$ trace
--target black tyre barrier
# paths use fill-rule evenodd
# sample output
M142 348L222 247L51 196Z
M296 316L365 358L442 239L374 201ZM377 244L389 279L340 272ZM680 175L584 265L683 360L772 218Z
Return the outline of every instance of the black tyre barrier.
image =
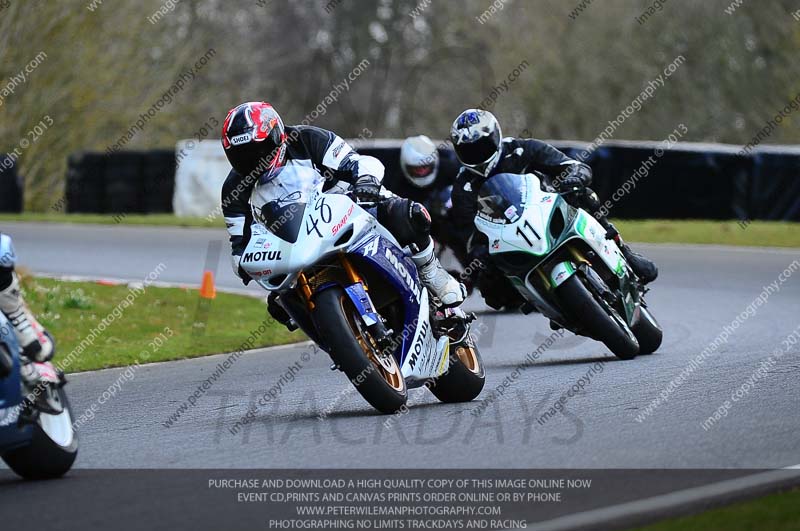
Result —
M106 155L99 153L74 153L68 159L66 190L66 211L72 213L105 213L105 176ZM63 210L57 206L56 210Z
M610 211L614 217L627 218L655 218L688 219L696 218L729 219L736 217L733 207L735 179L739 174L734 169L736 161L734 155L723 156L708 153L670 150L657 159L651 149L610 147L611 154L610 175L600 175L613 183L612 190L601 197L601 201L611 200L612 204Z
M122 213L143 213L142 203L143 195L143 182L141 171L144 153L131 151L117 153L107 159L105 175L106 195L106 212L115 214Z
M737 146L679 143L659 156L657 149L663 146L655 142L610 142L585 155L586 143L564 141L553 144L570 156L584 161L592 167L594 174L593 188L614 217L632 219L752 219L800 221L800 148L789 146L760 147L747 154L741 154ZM122 213L127 212L171 212L174 189L175 157L173 150L153 150L140 152L98 153L80 153L70 156L67 174L67 211L72 212ZM399 172L399 150L402 140L353 141L359 153L376 157L384 163L388 175ZM0 192L11 190L6 173L0 173ZM0 193L0 210L7 207L6 193ZM15 190L8 194L19 197L13 205L21 204L21 197Z
M17 171L16 161L8 155L0 154L0 212L9 213L17 213L22 212L23 204L23 182Z
M106 213L111 214L171 212L175 170L175 150L154 150L150 151L125 151L111 154L91 152L73 153L68 159L66 195L66 211L72 213Z
M795 148L793 153L782 152L774 148L763 148L755 152L752 177L748 184L747 195L749 200L748 207L748 219L785 220L800 220L800 156L799 149Z
M175 181L176 160L174 150L155 150L144 154L142 170L143 188L143 211L149 213L164 213L173 212L172 204Z

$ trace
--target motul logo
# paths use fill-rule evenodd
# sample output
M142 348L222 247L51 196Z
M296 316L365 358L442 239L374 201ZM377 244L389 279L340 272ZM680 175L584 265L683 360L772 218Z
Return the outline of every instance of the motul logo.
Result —
M278 261L282 259L281 255L281 251L263 251L251 253L246 253L243 258L242 261L246 263L250 262L267 261Z
M424 321L421 326L417 341L414 344L411 349L411 357L409 363L410 368L415 370L417 362L423 347L428 335L428 329L429 325L427 321Z
M395 269L399 275L416 298L419 302L421 295L421 290L404 265L402 265L392 251L387 246L385 253L385 255L388 260Z

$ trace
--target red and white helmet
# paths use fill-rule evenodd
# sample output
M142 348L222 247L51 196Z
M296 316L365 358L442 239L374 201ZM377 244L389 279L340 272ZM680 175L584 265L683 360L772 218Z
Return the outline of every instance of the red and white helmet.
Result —
M286 134L284 125L279 115L268 102L245 102L230 110L223 124L222 133L222 143L226 156L234 170L243 175L260 175L271 171L283 165L286 149Z

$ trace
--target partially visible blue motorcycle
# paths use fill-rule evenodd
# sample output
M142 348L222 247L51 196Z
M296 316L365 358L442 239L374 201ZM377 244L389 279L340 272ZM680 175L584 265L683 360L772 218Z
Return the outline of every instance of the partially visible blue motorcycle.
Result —
M33 367L23 367L20 355L20 348L11 325L5 316L0 311L0 456L14 472L27 479L43 479L60 477L70 469L77 455L78 441L74 428L69 402L63 388L66 381L63 374L51 363L33 363ZM23 371L33 369L39 372L35 382L23 376Z

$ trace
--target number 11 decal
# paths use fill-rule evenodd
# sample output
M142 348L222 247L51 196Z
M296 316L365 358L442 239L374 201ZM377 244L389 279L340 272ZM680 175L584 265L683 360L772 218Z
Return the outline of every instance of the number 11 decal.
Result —
M519 236L525 239L525 240L530 247L534 247L533 243L526 233L518 225L516 232ZM540 241L541 237L530 223L526 219L523 224L525 228L531 232L536 239Z

